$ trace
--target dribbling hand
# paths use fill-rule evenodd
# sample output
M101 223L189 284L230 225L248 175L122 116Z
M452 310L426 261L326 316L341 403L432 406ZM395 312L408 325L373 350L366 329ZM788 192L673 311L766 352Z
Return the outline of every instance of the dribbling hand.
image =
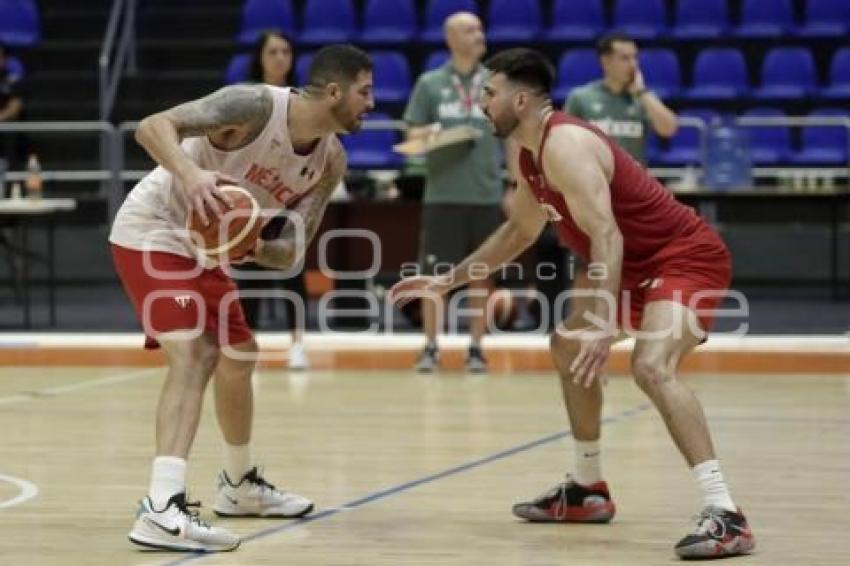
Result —
M216 217L221 216L226 211L222 206L229 208L232 204L229 196L218 189L223 185L239 185L238 181L232 177L217 171L199 169L183 179L183 193L184 201L187 211L187 215L191 216L192 212L196 212L198 216L207 226L211 221L207 213L207 209L214 213Z

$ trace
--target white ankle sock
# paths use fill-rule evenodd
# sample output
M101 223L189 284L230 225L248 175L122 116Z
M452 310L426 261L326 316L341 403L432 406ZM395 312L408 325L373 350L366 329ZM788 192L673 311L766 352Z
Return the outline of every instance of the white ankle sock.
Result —
M170 456L156 456L153 461L151 481L148 494L155 510L160 511L164 510L168 501L173 495L185 491L186 459Z
M579 485L588 486L602 480L600 459L601 453L598 440L592 441L584 441L574 440L575 458L575 480Z
M231 445L225 441L225 471L229 479L232 484L238 484L244 475L251 470L252 466L251 447L250 443L242 445Z
M702 493L704 506L713 505L731 511L736 511L737 509L731 497L727 486L722 474L718 460L709 460L696 465L691 469Z

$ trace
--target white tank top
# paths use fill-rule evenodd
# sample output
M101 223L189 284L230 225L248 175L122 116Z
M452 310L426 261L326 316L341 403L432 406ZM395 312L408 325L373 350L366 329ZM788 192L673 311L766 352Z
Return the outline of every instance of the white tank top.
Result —
M309 190L321 176L335 138L333 134L323 137L311 153L303 156L295 153L290 140L287 124L288 103L291 89L264 85L272 93L273 109L270 118L257 138L244 147L229 152L214 148L207 136L183 139L181 147L201 168L221 172L240 180L240 185L250 192L264 210L263 216L266 221ZM168 252L187 257L196 258L207 268L215 267L215 263L199 253L191 241L186 230L187 212L180 194L182 187L169 171L160 165L139 181L129 194L117 214L109 238L110 242L130 249Z

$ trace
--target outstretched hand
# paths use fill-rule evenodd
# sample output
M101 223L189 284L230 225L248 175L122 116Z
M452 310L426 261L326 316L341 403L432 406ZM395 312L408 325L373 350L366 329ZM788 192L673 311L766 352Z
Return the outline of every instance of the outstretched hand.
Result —
M415 299L425 298L436 295L441 296L446 294L451 290L451 286L449 282L446 278L438 276L416 276L403 279L394 285L390 290L388 296L389 300L396 303L399 307L403 306Z

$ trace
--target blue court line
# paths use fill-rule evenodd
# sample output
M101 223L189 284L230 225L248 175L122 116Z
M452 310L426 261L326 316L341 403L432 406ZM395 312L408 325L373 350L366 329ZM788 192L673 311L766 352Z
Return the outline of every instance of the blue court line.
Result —
M765 416L730 416L710 415L709 421L714 422L733 422L770 423L788 423L811 424L846 424L850 423L850 418L840 417L794 417L763 415Z
M571 436L572 432L568 429L469 462L417 479L375 492L344 504L336 508L329 508L306 517L260 531L242 538L243 544L287 531L334 516L342 512L355 509L435 481L495 462L549 443ZM643 403L633 408L602 419L603 425L616 423L639 414L652 407L652 403ZM175 566L217 555L221 553L197 553L163 564L163 566Z

